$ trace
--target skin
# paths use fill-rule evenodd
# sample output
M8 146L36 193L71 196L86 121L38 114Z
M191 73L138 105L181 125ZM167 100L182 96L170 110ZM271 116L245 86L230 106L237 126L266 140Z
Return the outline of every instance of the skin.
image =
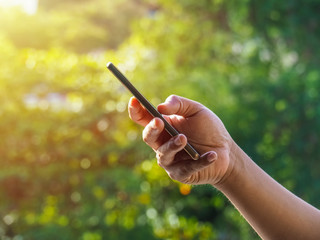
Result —
M182 97L172 95L163 103L158 106L158 111L180 132L184 133L174 137L169 136L164 129L164 123L158 118L153 118L140 104L137 99L131 97L128 108L130 118L137 123L145 127L143 131L143 139L156 153L158 163L168 174L172 179L189 184L210 184L220 190L234 205L263 239L300 239L307 240L320 239L320 211L296 196L283 187L267 174L249 158L233 140L219 118L211 111L199 103ZM196 161L192 160L183 149L187 142L187 137L189 141L201 155L200 159Z

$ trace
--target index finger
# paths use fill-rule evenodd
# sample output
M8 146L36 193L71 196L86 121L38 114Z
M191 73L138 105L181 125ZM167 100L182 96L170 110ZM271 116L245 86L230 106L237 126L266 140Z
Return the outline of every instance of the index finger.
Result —
M135 122L143 126L144 128L153 118L153 117L140 103L135 97L131 97L131 98L129 101L128 107L129 117Z

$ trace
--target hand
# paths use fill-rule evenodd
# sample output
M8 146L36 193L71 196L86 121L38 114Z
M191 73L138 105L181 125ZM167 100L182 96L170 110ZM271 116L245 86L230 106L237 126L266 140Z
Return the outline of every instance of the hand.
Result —
M136 98L131 98L129 104L129 115L132 120L145 127L143 131L143 139L156 153L159 166L165 169L168 174L172 179L189 184L210 184L215 185L222 181L232 170L233 164L230 157L234 142L221 121L213 112L199 103L182 97L172 95L163 103L158 106L158 111L163 114L167 121L181 133L173 138L165 131L163 121L158 118L153 118L143 106L142 107ZM187 138L189 142L201 155L200 160L193 160L183 149L187 142Z

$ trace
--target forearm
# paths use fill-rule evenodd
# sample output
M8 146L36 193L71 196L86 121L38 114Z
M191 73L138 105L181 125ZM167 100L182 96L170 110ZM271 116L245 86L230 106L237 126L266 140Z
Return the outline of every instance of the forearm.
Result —
M287 190L274 180L259 167L236 145L232 157L235 163L230 174L222 182L215 186L224 193L252 226L263 239L320 239L320 211L316 209Z

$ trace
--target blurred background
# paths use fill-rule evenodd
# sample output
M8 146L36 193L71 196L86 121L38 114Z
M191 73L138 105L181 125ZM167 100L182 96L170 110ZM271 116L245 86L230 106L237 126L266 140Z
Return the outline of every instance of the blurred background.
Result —
M179 0L0 0L0 239L26 240L31 239L80 239L84 240L119 239L170 239L175 240L204 239L260 239L224 196L210 186L190 186L171 181L164 171L156 165L155 155L141 140L141 128L129 120L126 108L130 95L105 68L106 62L113 61L155 106L165 100L168 95L177 94L199 101L218 114L235 140L264 170L297 195L319 208L320 186L320 98L319 94L320 84L320 0L265 1L251 0L205 0L201 1Z

